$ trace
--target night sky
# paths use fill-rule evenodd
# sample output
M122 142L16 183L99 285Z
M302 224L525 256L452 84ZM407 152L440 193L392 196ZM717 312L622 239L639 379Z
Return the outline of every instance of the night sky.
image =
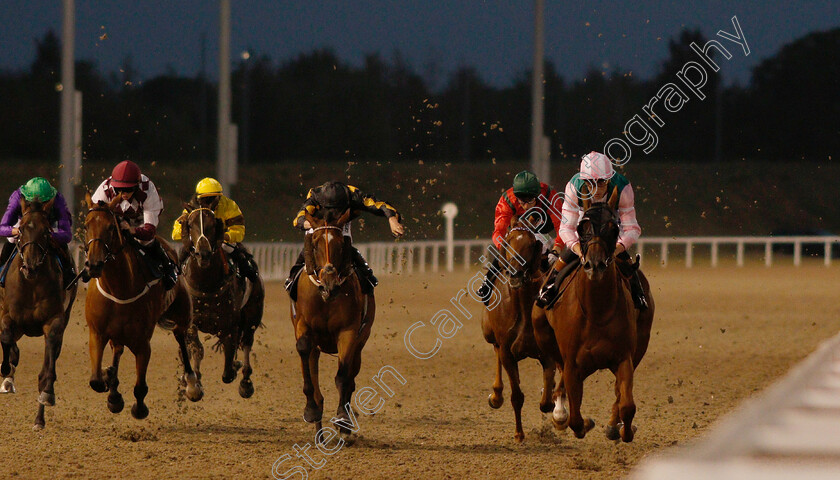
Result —
M301 1L262 0L232 1L231 53L235 62L248 47L255 55L267 55L277 63L320 47L332 47L342 61L359 66L366 53L380 52L387 60L398 49L406 61L435 86L443 85L451 72L461 64L475 66L485 82L505 87L532 65L533 1L426 0L422 1L367 0ZM748 83L751 68L789 42L808 33L840 26L840 8L835 1L769 1L765 0L684 2L666 1L616 2L601 1L569 2L546 0L546 55L566 79L581 79L590 66L609 71L616 69L646 78L653 75L667 56L667 42L685 27L698 28L709 38L721 29L732 32L731 16L737 15L752 53L747 57L733 44L735 56L721 69L726 82ZM76 59L94 60L104 74L118 70L123 59L130 54L142 79L170 71L190 77L200 71L202 33L206 34L207 72L215 78L217 63L218 1L205 0L127 1L77 0ZM62 3L58 0L3 0L0 4L0 70L24 70L35 56L34 40L51 28L60 34Z

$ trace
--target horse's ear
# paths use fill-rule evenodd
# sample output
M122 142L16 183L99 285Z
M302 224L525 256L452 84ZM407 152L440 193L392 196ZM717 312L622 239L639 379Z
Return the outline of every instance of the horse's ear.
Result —
M609 207L613 209L615 209L617 205L618 197L618 191L617 187L618 186L614 187L609 198L608 203Z
M186 210L187 213L191 212L195 207L189 202L183 202L183 206L184 210Z
M93 208L93 204L92 197L89 191L85 191L85 201L86 205L89 210Z
M339 218L336 223L337 226L342 226L344 225L350 220L351 210L348 208Z
M56 197L53 197L52 199L47 202L43 204L43 211L46 212L50 212L55 202Z
M511 218L509 227L511 228L515 227L518 222L519 222L520 218L520 217L515 215L511 217Z
M322 222L322 221L318 219L311 214L310 214L308 210L304 210L304 217L306 221L308 221L311 226L315 227L316 225L320 226Z
M28 211L29 207L28 203L26 201L22 195L19 200L20 203L21 213L24 214Z
M591 203L591 198L590 191L589 182L585 181L580 189L580 194L582 201L582 207L583 211L589 210Z

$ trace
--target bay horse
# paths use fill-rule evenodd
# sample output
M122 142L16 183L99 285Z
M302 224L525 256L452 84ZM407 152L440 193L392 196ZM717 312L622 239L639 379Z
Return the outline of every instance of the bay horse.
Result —
M353 267L349 242L342 234L342 228L349 220L351 214L349 208L337 219L328 211L323 220L314 217L307 212L305 218L313 227L312 233L307 235L305 240L306 274L297 284L297 300L291 304L291 319L295 330L296 348L301 358L303 378L303 392L306 397L304 421L316 424L316 432L321 429L324 401L319 385L319 357L321 352L338 355L338 370L334 380L339 393L339 402L336 419L341 436L349 436L350 430L344 425L352 425L349 412L351 397L355 389L355 378L360 371L362 350L370 335L375 315L375 301L373 293L366 295L362 293L358 277Z
M488 401L491 408L498 409L503 403L502 367L507 372L511 390L511 402L515 416L515 439L520 442L525 438L521 421L521 411L524 401L524 395L520 389L518 362L526 358L538 359L543 369L544 386L540 403L540 410L545 413L555 410L555 416L565 415L561 402L554 404L553 391L557 397L560 392L555 392L555 361L539 350L534 337L531 321L531 311L545 273L541 268L542 256L542 244L519 216L514 216L504 241L509 247L499 249L507 263L495 278L494 289L499 292L500 301L491 308L486 308L482 317L481 326L485 340L493 345L496 358L495 380ZM535 217L528 217L529 225L536 225Z
M118 196L108 203L101 201L94 204L88 192L85 199L89 210L84 218L86 267L91 280L86 297L85 312L89 333L89 349L92 373L89 384L93 390L100 393L109 392L107 406L112 413L122 412L124 401L118 390L118 375L119 361L126 346L135 355L136 377L134 392L136 402L130 410L135 419L145 419L150 411L143 401L148 392L146 374L151 354L150 341L156 324L168 322L174 326L173 330L187 374L187 397L196 402L202 395L201 388L190 365L185 336L190 324L189 300L180 280L168 293L142 258L140 248L129 232L122 231L120 227L118 205L122 199ZM103 350L109 342L113 352L112 365L103 372L102 367ZM158 239L173 259L174 253L165 241Z
M183 281L191 300L192 324L187 335L193 367L200 383L201 378L200 365L204 355L204 350L196 330L217 336L224 352L224 372L222 378L223 383L231 383L236 377L240 363L235 359L238 348L242 349L244 357L243 376L239 386L239 393L242 398L250 398L254 392L252 380L251 353L256 329L261 325L265 293L261 278L256 282L239 278L229 264L227 256L223 248L225 224L216 218L212 209L185 204L187 212L178 219L182 228L183 249L181 258L188 254L183 266Z
M615 249L619 233L618 216L616 210L618 194L615 188L606 202L593 203L585 198L582 203L584 212L577 228L580 237L583 256L582 263L564 282L565 290L553 308L545 310L535 306L532 313L535 335L541 350L551 355L562 368L562 381L568 395L569 415L567 424L554 424L559 428L570 427L577 438L583 438L594 426L594 420L580 416L584 380L597 370L608 369L615 375L615 399L606 429L606 436L612 440L632 441L636 430L632 423L636 410L633 394L634 371L647 350L655 307L647 279L639 272L649 305L647 310L640 312L634 307L627 280L622 277L615 260Z
M44 406L55 406L56 363L62 347L63 335L76 294L75 284L66 291L63 284L62 267L54 250L58 248L51 236L49 216L54 200L43 203L36 201L28 203L21 199L22 215L19 226L20 235L16 249L16 254L9 266L0 304L0 340L2 344L3 356L0 372L4 378L0 387L0 393L15 393L14 373L19 361L19 349L16 342L24 335L32 337L45 336L45 350L43 366L39 376L38 410L33 428L39 430L45 427Z

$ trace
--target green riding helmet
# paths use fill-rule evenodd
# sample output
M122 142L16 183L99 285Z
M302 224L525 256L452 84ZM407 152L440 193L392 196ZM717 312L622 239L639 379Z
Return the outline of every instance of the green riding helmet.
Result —
M57 190L45 179L41 177L34 177L21 186L20 189L22 195L26 201L30 202L37 199L41 202L47 202L51 200L56 196Z
M513 178L513 192L516 196L537 197L540 193L541 185L535 174L529 171L521 171Z

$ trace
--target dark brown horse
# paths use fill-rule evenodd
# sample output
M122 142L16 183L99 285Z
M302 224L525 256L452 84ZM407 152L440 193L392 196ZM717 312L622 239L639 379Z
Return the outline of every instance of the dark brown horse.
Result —
M562 381L568 394L569 410L568 425L579 439L595 425L591 418L584 419L580 413L584 380L598 369L609 369L615 376L615 400L606 430L607 437L612 440L632 441L635 429L632 423L636 410L633 394L633 373L647 350L655 307L647 279L639 272L649 305L648 309L640 313L634 306L629 289L629 282L621 276L615 261L615 248L619 233L618 216L615 208L618 196L614 189L608 201L591 204L588 199L583 201L584 214L578 225L582 251L584 255L582 265L567 278L568 285L553 308L547 311L534 307L533 324L538 344L543 351L551 354L562 368Z
M120 201L119 195L109 205L103 202L93 203L88 192L86 198L88 209L85 219L85 237L86 267L91 278L86 298L85 313L89 331L89 348L92 372L89 386L100 394L109 391L107 406L114 414L123 410L124 402L118 390L118 372L120 357L127 346L135 356L137 376L134 391L136 402L130 411L136 419L144 419L150 411L143 401L148 391L146 374L151 352L150 342L156 323L168 321L175 325L173 332L178 344L187 375L187 396L192 400L201 399L201 390L190 364L185 338L190 322L189 300L181 281L167 293L159 280L154 278L146 262L141 258L139 248L130 234L120 229L117 206ZM113 365L103 372L102 367L103 350L110 341L113 353ZM158 238L174 260L174 253L163 240Z
M16 342L24 335L34 337L45 336L45 352L43 366L39 376L39 404L34 429L45 427L44 406L55 406L54 383L56 379L56 363L62 347L63 335L76 294L75 284L69 291L64 291L61 268L55 252L57 247L51 237L49 215L54 199L44 204L36 201L29 204L21 200L20 236L17 246L17 254L9 266L0 304L0 340L2 344L3 356L0 372L4 378L0 387L0 393L14 393L14 372L19 360L19 349Z
M188 333L192 366L201 381L200 364L205 352L196 330L217 336L224 352L224 372L222 378L223 383L230 383L235 379L240 363L236 359L237 348L241 348L244 355L243 376L238 389L242 398L249 398L255 393L252 381L251 352L255 331L261 324L264 301L264 289L261 278L256 282L239 278L230 266L223 245L225 225L215 217L214 210L187 204L187 213L178 218L182 228L183 253L189 253L183 266L183 279L184 285L191 298L193 324Z
M364 295L351 262L349 245L342 234L342 228L351 215L348 209L340 218L317 219L306 213L306 220L315 228L305 241L306 271L297 286L297 301L291 305L291 318L295 330L296 348L301 358L304 384L303 391L307 399L304 411L304 420L310 423L316 423L316 432L321 429L324 399L319 387L319 357L321 352L338 355L338 370L334 380L339 393L339 403L336 415L342 435L349 435L349 430L343 425L351 425L349 414L351 396L355 389L355 379L361 367L361 352L370 335L375 313L375 302L373 294Z
M501 372L503 366L507 373L511 389L511 402L514 410L516 424L515 439L521 442L524 438L521 420L521 411L524 401L524 395L520 389L518 362L526 357L539 360L543 370L544 386L539 410L546 412L562 407L560 403L555 407L552 396L555 386L555 361L540 351L535 341L531 321L531 311L545 272L540 269L542 258L542 245L533 232L515 216L504 240L510 248L501 248L500 252L506 260L506 266L495 279L494 290L500 294L500 300L485 310L482 319L482 329L485 340L494 346L496 357L496 367L492 393L487 400L492 408L499 408L503 403L503 386ZM531 225L537 223L531 219Z

